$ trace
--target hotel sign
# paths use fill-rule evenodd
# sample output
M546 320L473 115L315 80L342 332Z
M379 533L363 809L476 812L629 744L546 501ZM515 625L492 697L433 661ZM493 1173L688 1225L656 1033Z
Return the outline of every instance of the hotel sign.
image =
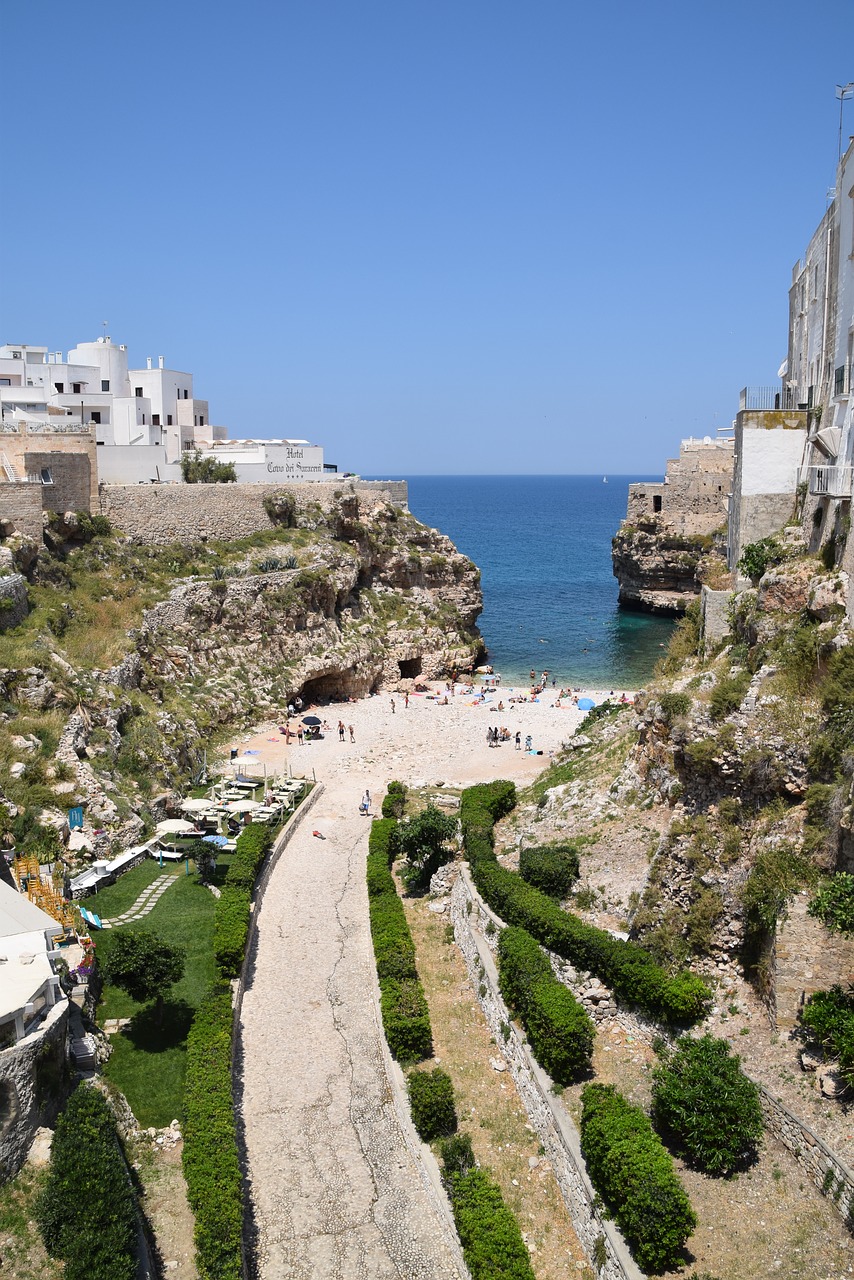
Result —
M323 448L318 446L268 445L266 449L266 470L271 479L291 480L316 479L323 479Z

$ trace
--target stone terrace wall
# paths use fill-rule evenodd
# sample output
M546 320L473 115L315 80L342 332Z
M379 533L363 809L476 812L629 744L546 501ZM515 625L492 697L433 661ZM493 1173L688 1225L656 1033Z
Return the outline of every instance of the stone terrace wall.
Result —
M294 484L100 485L100 512L108 517L114 527L137 543L154 544L237 539L271 528L272 522L264 507L264 499L285 491L293 494L300 510L314 503L327 507L337 494L354 493L361 498L391 501L396 506L407 507L409 490L405 481L352 481L343 480Z
M830 934L823 924L807 914L809 896L804 890L790 902L787 918L778 926L774 949L774 1018L776 1031L790 1031L797 1025L799 1012L806 997L820 990L825 990L837 983L845 988L850 984L854 970L854 941Z
M45 1097L39 1097L38 1066L47 1067L56 1078L61 1078L65 1059L65 1044L69 1007L63 996L58 1001L47 1013L39 1028L0 1054L0 1183L13 1176L23 1165L37 1128L54 1122L61 1099L57 1089L44 1090Z
M4 534L16 531L34 539L41 540L43 528L42 507L42 486L23 481L0 483L0 525Z

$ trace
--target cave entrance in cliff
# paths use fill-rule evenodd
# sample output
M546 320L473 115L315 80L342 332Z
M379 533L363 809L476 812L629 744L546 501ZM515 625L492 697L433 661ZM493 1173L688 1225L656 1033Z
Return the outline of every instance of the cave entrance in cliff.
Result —
M306 681L301 690L301 696L306 707L315 702L320 703L345 700L350 696L361 696L362 690L355 678L354 668Z
M398 665L401 678L410 679L420 677L422 670L422 666L421 657L412 659L399 660Z

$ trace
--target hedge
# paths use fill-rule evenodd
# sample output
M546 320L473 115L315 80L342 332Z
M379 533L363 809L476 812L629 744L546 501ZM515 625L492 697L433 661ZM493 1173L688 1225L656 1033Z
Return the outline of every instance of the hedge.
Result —
M632 1105L610 1085L592 1084L582 1090L581 1148L591 1180L615 1219L641 1268L656 1274L683 1265L685 1242L697 1224L697 1219L686 1194L675 1173L672 1161L643 1111Z
M537 941L583 970L596 974L623 1000L666 1022L690 1024L704 1016L712 995L701 978L685 970L671 978L640 945L621 940L565 911L550 897L498 863L494 855L492 829L486 830L484 823L491 818L491 808L479 794L467 805L464 791L461 804L464 845L476 887L491 908L508 924L525 928ZM476 786L468 791L482 793L483 788Z
M404 814L407 791L406 787L402 782L393 781L388 784L387 793L383 799L381 808L382 818L400 819Z
M501 1192L484 1171L475 1168L463 1173L452 1173L447 1182L452 1209L465 1260L473 1280L535 1280L528 1253L515 1217L504 1202Z
M403 906L390 871L390 837L397 824L393 818L376 819L371 824L366 872L369 898L369 921L381 995L380 1006L384 1031L390 1052L399 1061L415 1061L432 1056L432 1033L427 1002L417 974L414 946Z
M556 977L546 956L531 935L521 928L509 927L501 932L498 948L500 990L507 1003L521 1019L536 1058L557 1083L567 1086L589 1070L595 1033L593 1023L582 1006Z
M113 1114L103 1095L96 1088L79 1085L59 1118L52 1144L50 1168L45 1186L35 1205L35 1213L48 1253L64 1261L64 1275L67 1280L134 1280L136 1273L137 1208L129 1174L120 1146Z
M428 1142L438 1137L446 1137L454 1133L457 1127L457 1118L452 1080L445 1072L438 1068L432 1071L420 1070L412 1071L407 1078L407 1086L412 1117L416 1130L423 1141Z
M185 1110L183 1164L189 1202L195 1217L195 1238L198 1271L203 1280L242 1280L241 1246L243 1197L231 1087L232 1015L231 992L228 983L217 984L198 1008L188 1036L184 1106Z
M237 839L235 855L229 867L215 911L214 928L214 950L216 963L222 976L231 978L239 975L244 958L249 928L251 900L256 878L262 862L272 846L275 834L264 824L248 824Z
M567 842L560 842L555 844L525 848L520 851L519 862L519 873L523 880L555 898L562 899L566 897L572 885L579 876L579 855L575 846Z

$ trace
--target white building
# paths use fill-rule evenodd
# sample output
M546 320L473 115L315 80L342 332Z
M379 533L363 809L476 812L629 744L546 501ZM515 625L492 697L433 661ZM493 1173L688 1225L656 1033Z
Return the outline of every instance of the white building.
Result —
M59 994L59 981L50 959L54 939L63 933L63 926L4 881L0 879L0 1050L21 1040L43 1013L54 1005Z
M127 348L105 336L71 349L66 360L61 352L49 352L47 347L9 344L0 347L0 411L5 424L52 422L62 419L95 425L99 480L108 483L181 481L180 460L187 452L198 449L204 454L215 448L218 460L235 462L239 482L268 482L272 479L307 480L324 478L323 449L303 440L227 441L227 429L211 425L208 402L195 397L192 374L166 367L164 357L148 358L144 369L129 369Z

